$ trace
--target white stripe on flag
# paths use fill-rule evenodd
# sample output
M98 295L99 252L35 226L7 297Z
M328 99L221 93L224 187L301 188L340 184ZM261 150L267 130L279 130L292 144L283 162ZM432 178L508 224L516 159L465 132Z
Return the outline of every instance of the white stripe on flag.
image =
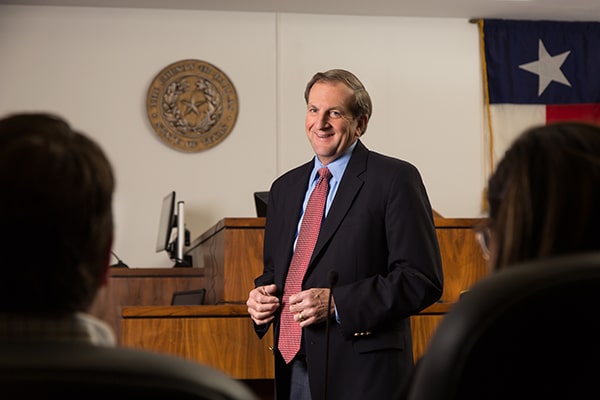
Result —
M517 136L525 130L534 126L543 125L546 123L546 105L498 104L491 104L490 108L492 136L493 143L494 170L496 165L512 142Z

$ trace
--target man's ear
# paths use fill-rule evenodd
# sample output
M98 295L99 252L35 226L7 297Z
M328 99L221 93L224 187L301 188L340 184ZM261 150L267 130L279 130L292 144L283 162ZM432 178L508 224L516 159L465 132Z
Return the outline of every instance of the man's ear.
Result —
M358 133L359 131L358 137L362 136L362 135L365 131L367 126L368 120L369 119L368 115L362 115L358 120L358 125L357 123L358 129Z

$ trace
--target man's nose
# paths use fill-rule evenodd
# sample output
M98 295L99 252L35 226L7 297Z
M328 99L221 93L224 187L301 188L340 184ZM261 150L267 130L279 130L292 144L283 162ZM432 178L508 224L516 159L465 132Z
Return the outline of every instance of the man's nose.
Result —
M327 113L322 113L318 115L317 120L317 124L319 129L322 129L329 126L329 114Z

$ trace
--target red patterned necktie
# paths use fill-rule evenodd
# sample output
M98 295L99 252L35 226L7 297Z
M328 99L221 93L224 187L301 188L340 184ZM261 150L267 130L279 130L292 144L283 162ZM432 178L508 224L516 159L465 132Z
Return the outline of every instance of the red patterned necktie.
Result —
M294 321L294 316L289 310L289 298L291 294L295 294L301 291L303 277L311 257L320 229L323 218L331 174L328 168L324 167L318 170L320 177L308 201L299 233L294 254L291 261L284 288L280 325L279 342L279 349L286 363L290 362L299 351L302 332L299 322Z

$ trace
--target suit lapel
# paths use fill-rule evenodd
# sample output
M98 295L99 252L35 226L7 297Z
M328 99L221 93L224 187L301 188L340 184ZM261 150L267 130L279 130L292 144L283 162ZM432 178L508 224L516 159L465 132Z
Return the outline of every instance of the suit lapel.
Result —
M283 207L284 211L279 211L278 214L288 216L283 222L282 233L277 239L280 244L278 251L281 258L278 257L282 265L285 265L285 270L282 270L283 275L279 276L282 285L285 278L293 252L293 246L304 198L307 188L308 181L315 161L311 161L299 167L291 177L289 182L286 182L285 188L279 192L283 200L278 202L278 207Z
M308 268L307 275L312 269L312 264L316 256L321 252L341 223L349 210L354 199L358 194L364 183L360 176L367 168L368 149L359 140L350 159L338 188L334 201L324 222L322 227L310 262Z

